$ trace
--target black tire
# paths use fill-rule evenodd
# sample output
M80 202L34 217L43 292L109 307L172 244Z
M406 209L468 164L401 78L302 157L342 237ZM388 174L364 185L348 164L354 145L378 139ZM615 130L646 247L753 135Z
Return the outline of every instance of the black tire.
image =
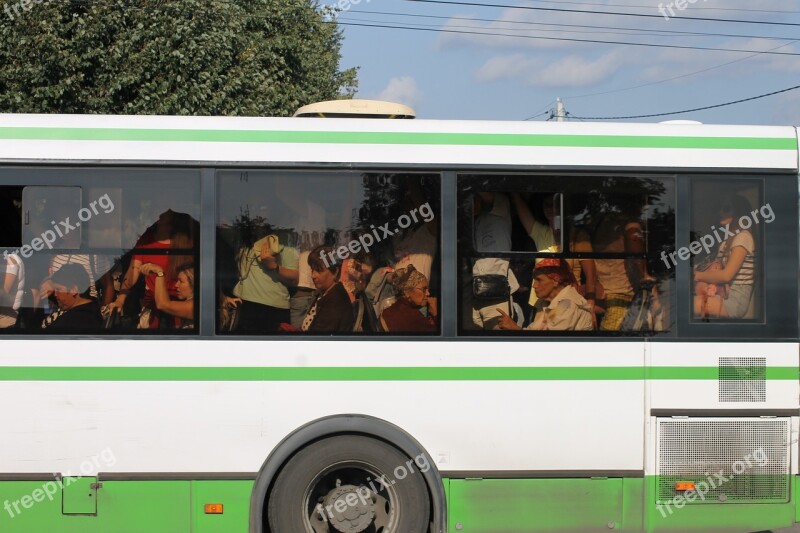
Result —
M267 514L271 533L318 533L322 531L337 533L342 530L334 527L333 522L344 519L330 503L342 503L344 509L345 492L352 492L358 486L359 503L347 510L350 516L358 515L351 524L358 533L426 533L430 523L430 501L425 481L417 463L392 446L374 438L352 435L346 435L323 439L302 449L289 460L278 475L269 496Z

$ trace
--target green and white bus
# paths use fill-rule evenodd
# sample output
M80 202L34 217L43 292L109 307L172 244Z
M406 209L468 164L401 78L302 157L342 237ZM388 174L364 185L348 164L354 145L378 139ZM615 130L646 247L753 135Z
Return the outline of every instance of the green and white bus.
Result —
M574 124L326 118L212 118L4 115L0 117L0 251L3 255L0 345L0 531L4 533L421 532L760 531L792 526L799 518L800 347L798 340L798 139L796 128L673 124ZM533 270L540 261L571 266L575 278L558 287L583 294L563 303L591 313L592 328L558 327L556 301L539 296ZM320 272L342 284L349 305L337 307L337 326L315 330ZM389 324L387 308L405 305L402 328ZM732 203L748 208L729 225ZM738 271L723 280L738 248ZM717 257L717 274L697 275ZM477 287L479 279L489 284L489 297ZM315 253L327 268L312 267ZM400 281L417 280L407 292Z

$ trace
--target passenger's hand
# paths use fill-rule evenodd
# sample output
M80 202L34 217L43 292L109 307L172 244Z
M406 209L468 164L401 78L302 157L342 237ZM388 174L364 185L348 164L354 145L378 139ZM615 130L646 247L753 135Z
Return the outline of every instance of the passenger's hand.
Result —
M40 291L39 298L45 299L54 293L52 281L48 279L48 280L43 281L40 287Z
M110 315L115 309L121 317L123 313L123 303L118 299L101 308L101 314L104 316Z
M265 267L269 270L278 270L278 265L277 260L271 251L269 240L266 240L261 248L260 255L260 260Z
M597 330L598 324L597 325L596 303L594 299L591 299L587 301L590 312L592 320L593 330Z
M495 309L501 314L501 318L499 323L497 327L502 330L521 330L522 328L506 313L500 308Z
M233 297L225 296L224 298L224 302L223 302L225 306L235 309L239 307L237 306L242 303L242 299L237 297Z
M159 273L164 273L163 268L153 263L146 263L141 265L140 270L141 274L146 275L156 275Z

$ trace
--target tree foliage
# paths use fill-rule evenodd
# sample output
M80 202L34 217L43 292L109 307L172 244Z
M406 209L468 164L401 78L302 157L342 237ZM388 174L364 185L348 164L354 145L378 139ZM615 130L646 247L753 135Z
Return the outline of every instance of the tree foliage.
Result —
M335 23L327 21L315 0L6 0L5 8L0 14L0 112L276 116L289 116L297 107L316 101L352 96L356 86L356 69L339 70L342 33Z

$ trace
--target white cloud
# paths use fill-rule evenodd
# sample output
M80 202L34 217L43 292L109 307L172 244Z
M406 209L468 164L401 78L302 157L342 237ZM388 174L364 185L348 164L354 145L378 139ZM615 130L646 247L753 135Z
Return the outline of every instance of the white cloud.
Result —
M616 52L612 52L593 60L574 55L567 56L548 61L538 57L530 57L523 54L516 54L493 57L477 70L476 76L479 81L494 81L504 79L517 79L528 85L540 87L582 87L599 83L605 81L617 72L625 63L620 54Z
M793 125L794 126L800 125L800 89L774 97L780 102L775 108L770 123L775 124Z
M418 87L414 78L410 76L404 76L397 78L392 78L386 87L378 94L378 99L404 104L415 108L422 98L422 94Z

